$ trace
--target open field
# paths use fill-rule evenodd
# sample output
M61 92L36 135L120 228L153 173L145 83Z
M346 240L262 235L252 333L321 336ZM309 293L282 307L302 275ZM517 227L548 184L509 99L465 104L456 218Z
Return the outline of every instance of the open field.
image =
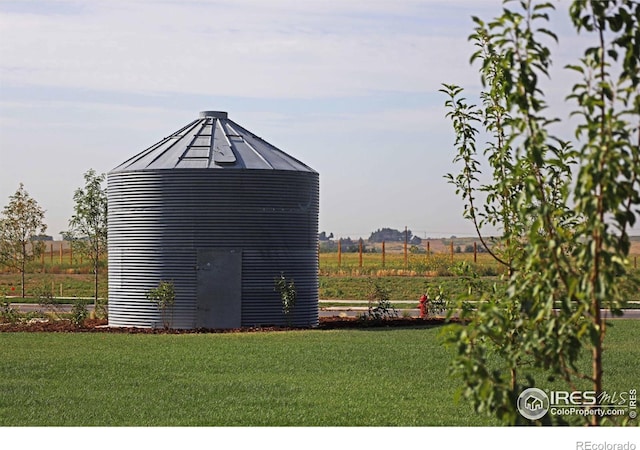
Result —
M320 253L320 274L334 276L456 276L463 262L472 264L479 274L485 276L494 276L503 273L503 269L487 254L478 254L477 263L473 264L473 254L454 254L453 258L449 255L442 253L428 254L408 254L405 262L404 254L392 253L386 253L384 260L381 253L364 253L361 260L359 253L342 253L339 258L336 253Z
M355 276L363 275L377 276L457 276L463 262L470 265L482 276L493 276L503 274L505 269L500 265L487 253L478 253L474 263L474 253L453 253L442 252L429 254L423 253L408 253L406 260L402 252L391 252L387 251L384 257L381 252L363 253L361 258L358 252L343 253L339 255L335 252L320 252L319 263L320 275ZM640 243L637 244L638 253L629 255L630 270L640 270Z
M38 295L49 294L55 297L93 297L94 293L94 280L93 275L85 274L71 274L29 273L25 275L26 295L32 299ZM20 275L15 273L0 273L0 296L4 295L13 296L20 295L21 289L21 284ZM107 298L107 275L103 274L99 280L99 296L103 298Z
M422 243L420 247L425 250L429 249L433 252L438 253L445 253L449 252L450 241L453 241L454 247L460 246L463 250L468 245L472 245L475 241L478 247L480 247L482 242L476 237L454 237L453 239L449 238L439 239L423 239ZM640 235L636 236L630 236L630 241L631 245L630 250L630 255L640 255ZM403 243L386 243L386 249L400 253L402 251ZM381 244L375 244L375 248L379 250L381 248ZM487 242L490 242L491 238L487 237Z
M228 334L145 335L93 333L4 333L0 350L0 426L238 426L363 426L496 425L493 421L475 413L467 403L454 401L458 383L446 374L453 352L441 343L441 327L422 329L388 329L279 332ZM635 339L640 325L637 321L621 320L609 324L605 347L605 389L621 391L633 388L640 369L640 350Z
M385 260L383 264L382 243L365 243L368 252L363 253L362 268L359 263L359 254L355 252L342 252L339 264L337 251L320 253L320 273L333 274L337 270L342 270L346 274L351 275L351 271L361 269L362 274L374 275L379 270L416 272L417 275L424 275L423 271L437 271L443 267L463 261L472 262L474 258L473 253L464 252L464 248L476 242L479 249L481 245L477 238L462 237L453 239L454 248L461 247L462 253L453 253L453 261L450 252L449 239L425 239L420 246L415 247L419 252L408 252L406 264L404 257L404 245L400 242L386 242ZM38 259L28 264L27 273L69 274L91 274L93 269L90 263L76 252L72 253L68 241L53 241L45 243L46 252ZM640 268L640 236L631 236L630 265ZM488 254L478 252L477 257L477 267L500 272L500 268ZM107 262L105 256L101 262L101 272L106 273ZM6 268L0 267L0 273L7 272Z

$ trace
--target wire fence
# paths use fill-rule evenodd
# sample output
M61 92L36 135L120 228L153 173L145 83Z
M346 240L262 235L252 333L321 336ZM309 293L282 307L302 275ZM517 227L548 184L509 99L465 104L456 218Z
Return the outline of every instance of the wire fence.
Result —
M444 276L461 275L463 271L472 268L479 274L488 276L502 274L503 268L475 242L462 245L453 241L428 241L411 245L407 242L377 243L366 243L362 239L354 243L350 240L345 246L340 239L330 245L320 245L319 258L320 275L336 275L403 276Z
M350 241L344 246L340 240L319 246L319 275L356 276L456 276L467 275L472 271L482 276L494 276L504 274L507 268L498 262L476 242L457 243L453 240L445 240L434 242L428 241L419 245L410 245L406 243L370 243L361 239L357 241ZM634 270L638 270L638 255L630 255L630 265Z
M361 239L357 241L348 240L345 244L342 240L319 242L318 262L320 275L417 276L453 276L460 275L465 266L470 267L483 276L501 275L506 269L496 261L476 241L462 240L427 240L418 245L400 242L387 242L373 243ZM74 249L69 241L51 241L45 243L38 257L28 262L26 271L30 273L75 274L88 274L94 271L92 262ZM99 273L107 273L107 254L101 257L99 265ZM638 270L638 255L630 255L629 259L631 267ZM15 272L15 268L5 266L0 268L0 273Z

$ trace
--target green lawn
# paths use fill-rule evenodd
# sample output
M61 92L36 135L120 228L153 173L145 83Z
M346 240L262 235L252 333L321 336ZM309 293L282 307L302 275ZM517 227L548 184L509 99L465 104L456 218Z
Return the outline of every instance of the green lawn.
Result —
M0 333L0 426L224 426L291 426L368 426L491 425L496 423L474 413L468 404L454 401L458 381L446 375L452 351L443 347L439 335L440 328L426 329L385 329L328 331L312 330L306 331L230 334L141 335L96 333ZM621 320L610 326L605 357L607 385L621 389L630 389L639 372L640 350L635 338L640 322Z

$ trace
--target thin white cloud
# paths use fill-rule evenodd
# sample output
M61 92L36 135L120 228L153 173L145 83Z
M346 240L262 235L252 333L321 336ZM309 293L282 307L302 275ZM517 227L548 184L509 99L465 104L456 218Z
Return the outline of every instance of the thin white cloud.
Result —
M268 3L247 1L238 3L126 2L110 2L84 12L81 17L16 13L5 13L0 16L2 34L0 76L4 83L43 85L105 90L122 90L140 92L181 92L252 97L314 98L364 94L377 89L423 92L431 88L454 72L463 73L467 60L454 57L468 47L464 35L434 35L432 11L421 8L422 2L297 2L283 0ZM397 23L385 18L382 13L394 13ZM411 20L407 28L403 20Z

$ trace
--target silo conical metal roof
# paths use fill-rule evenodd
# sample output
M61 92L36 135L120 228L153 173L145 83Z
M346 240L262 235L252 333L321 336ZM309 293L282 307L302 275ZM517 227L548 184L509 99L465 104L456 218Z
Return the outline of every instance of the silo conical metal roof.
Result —
M110 173L151 170L174 169L256 169L316 172L298 160L280 150L228 118L227 112L219 111L202 111L198 118L115 168Z

